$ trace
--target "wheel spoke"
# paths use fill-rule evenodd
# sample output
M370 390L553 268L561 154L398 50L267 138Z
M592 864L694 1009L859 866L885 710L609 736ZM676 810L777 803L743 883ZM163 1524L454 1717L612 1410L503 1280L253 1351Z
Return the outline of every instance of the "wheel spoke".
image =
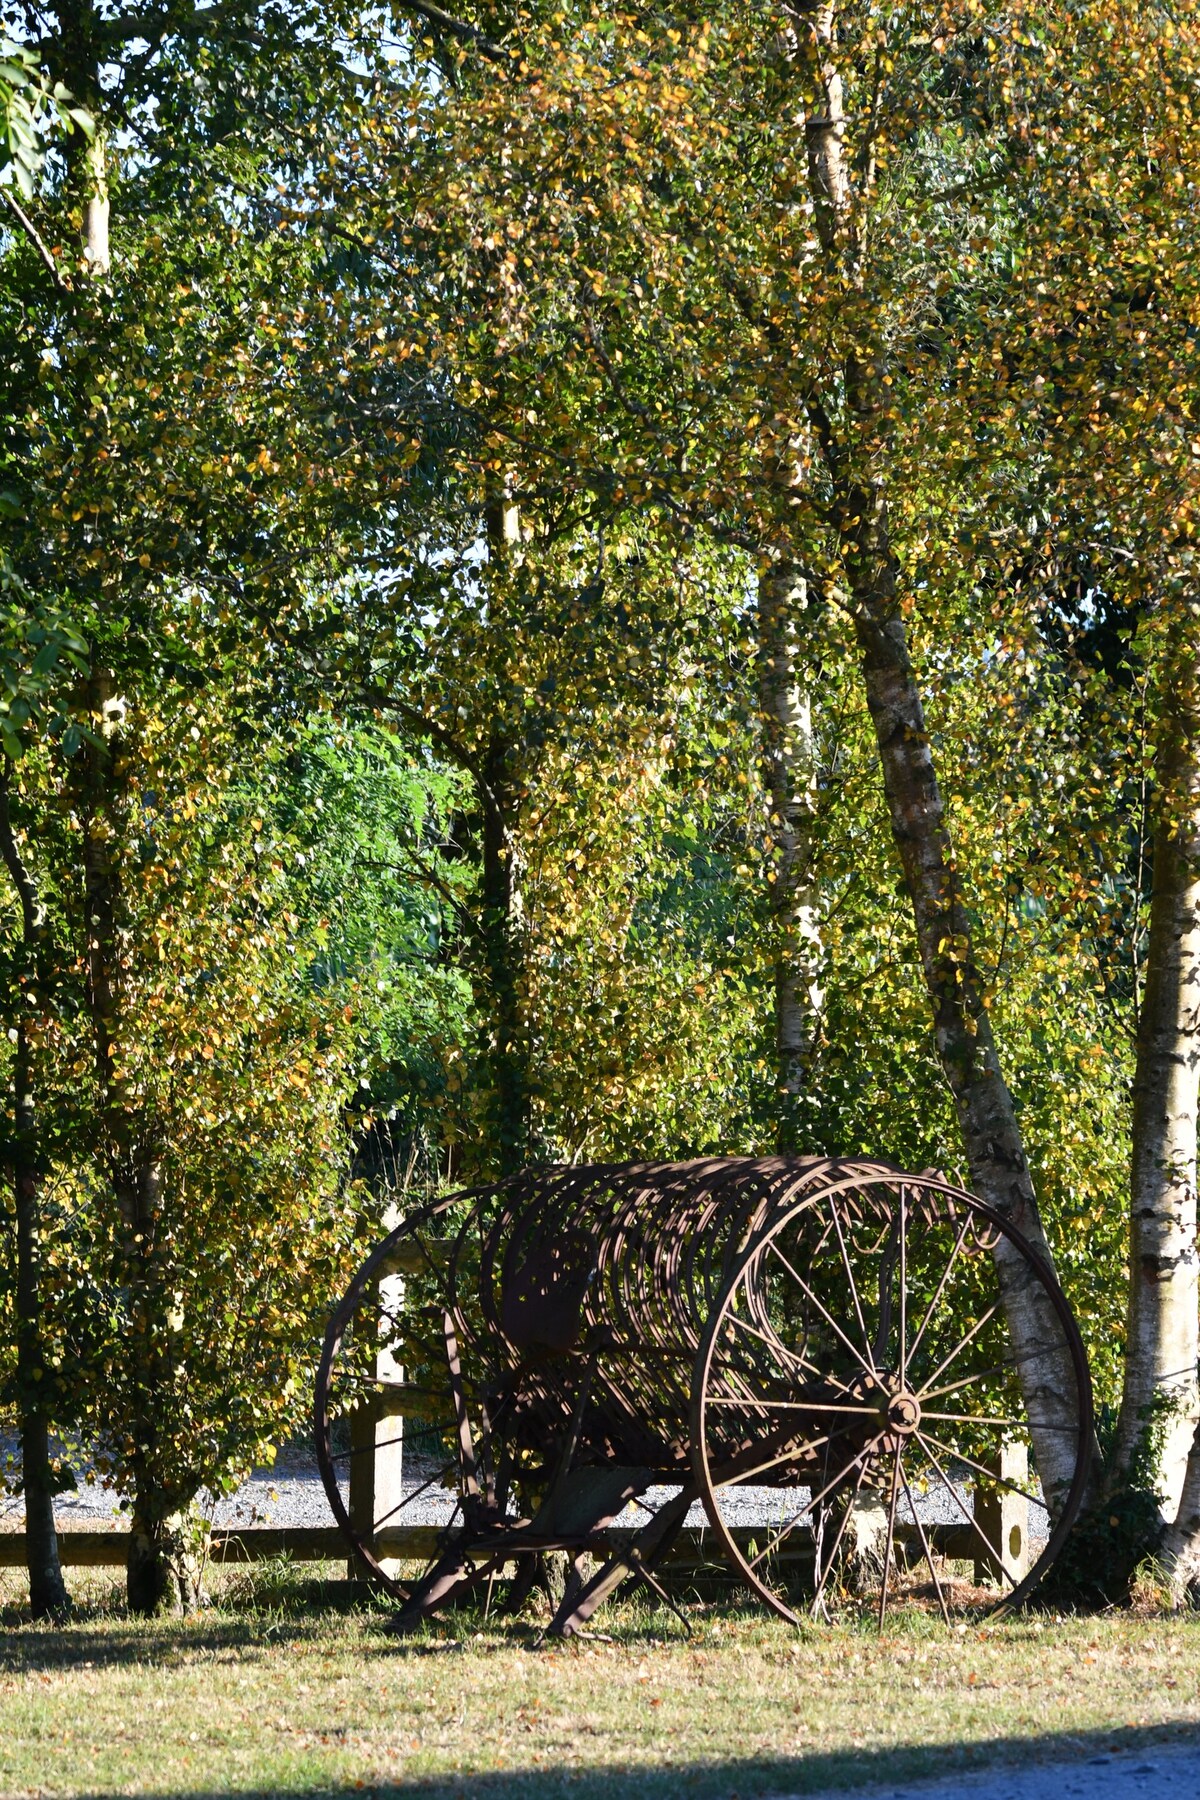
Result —
M867 1375L874 1374L873 1364L866 1361L816 1295L778 1248L772 1239L768 1246L777 1258L813 1303Z
M373 1523L372 1532L376 1531L397 1513L410 1504L429 1488L457 1467L457 1462L448 1462L419 1486L403 1496L401 1500L384 1515Z
M878 1623L880 1631L882 1631L886 1615L888 1590L894 1547L895 1518L903 1442L898 1439L894 1455L888 1513L884 1566L882 1575Z
M910 1361L914 1358L927 1328L941 1299L955 1262L961 1251L971 1220L969 1212L964 1218L956 1242L912 1344L909 1355Z
M881 1432L860 1451L857 1457L853 1458L818 1494L810 1498L809 1509L814 1509L839 1483L857 1463L861 1462L865 1470L866 1458L882 1440L885 1434Z
M937 1390L923 1389L918 1397L923 1400L942 1398L965 1387L988 1380L998 1374L1017 1369L1026 1363L1035 1360L1060 1347L1059 1342L1042 1342L1031 1347L1021 1355L1013 1355L982 1370L977 1370ZM936 1375L929 1378L936 1379Z
M1077 1433L1078 1424L1054 1424L1049 1422L1029 1419L1011 1419L986 1416L962 1415L922 1410L921 1418L948 1422L1005 1428L1015 1432L1027 1432L1031 1430L1044 1430Z
M334 1462L345 1460L364 1453L374 1453L384 1449L403 1444L405 1440L402 1436L380 1443L370 1442L355 1446L348 1450L331 1453L330 1460Z
M863 1340L864 1346L873 1371L874 1366L869 1337L859 1295L838 1213L838 1202L836 1197L830 1197L830 1211L836 1231L843 1264L845 1270L856 1315Z
M811 1514L826 1494L830 1492L856 1464L861 1464L860 1478L855 1490L857 1492L866 1471L866 1450L863 1450L843 1467L830 1483L815 1497L811 1497L788 1522L782 1530L748 1566L753 1569L770 1553L776 1543L780 1541L806 1513Z
M989 1484L1004 1487L1040 1507L1045 1508L1045 1499L1021 1487L1007 1478L1001 1477L954 1446L946 1444L941 1440L926 1433L919 1433L922 1442L940 1449L948 1456L955 1458L986 1478Z
M860 1461L859 1472L853 1489L845 1508L832 1546L826 1559L824 1571L820 1576L815 1588L812 1616L816 1617L837 1552L852 1515L854 1506L866 1477L867 1465L865 1458Z
M785 1451L766 1462L754 1466L746 1470L739 1470L734 1474L712 1484L714 1488L724 1488L749 1481L753 1476L795 1459L798 1446L794 1440ZM807 1441L803 1448L817 1449L845 1434L851 1427L845 1426L825 1437Z
M752 1407L761 1410L779 1411L790 1410L813 1413L851 1414L865 1416L878 1416L878 1408L858 1405L841 1405L781 1400L764 1400L748 1397L744 1399L733 1397L711 1396L704 1401L707 1406Z
M1004 1578L1015 1586L1015 1581L1009 1574L997 1549L993 1546L972 1514L968 1512L958 1492L944 1470L939 1460L924 1435L918 1432L917 1437L924 1446L943 1483L966 1523L973 1529Z
M917 1512L916 1503L907 1478L901 1464L900 1473L904 1488L905 1494L930 1572L945 1624L950 1626L950 1616L929 1543Z
M899 1378L902 1386L906 1386L908 1355L906 1345L907 1321L907 1227L906 1186L901 1182L899 1193L899 1214L900 1232L899 1255L899 1328L898 1351Z
M753 1570L774 1551L778 1544L783 1541L810 1510L810 1503L806 1502L795 1512L769 1541L765 1548L749 1562L748 1567Z
M925 1388L918 1393L918 1399L923 1398L928 1391L929 1384L938 1379L1000 1309L1001 1301L997 1300L992 1304L971 1329L931 1375Z
M797 1367L821 1380L825 1380L847 1393L853 1391L834 1375L822 1372L818 1366L799 1354L790 1350L777 1339L771 1339L737 1314L728 1311L725 1321L737 1325L760 1341L775 1354L781 1355Z

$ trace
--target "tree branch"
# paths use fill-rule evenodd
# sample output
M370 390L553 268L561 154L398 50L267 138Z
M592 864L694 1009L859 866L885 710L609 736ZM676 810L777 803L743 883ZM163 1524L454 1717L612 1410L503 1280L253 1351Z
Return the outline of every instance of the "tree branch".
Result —
M40 935L44 919L44 915L34 880L20 852L12 825L9 804L9 772L11 766L6 758L0 776L0 856L11 878L21 909L24 941L27 946L35 944Z
M490 60L508 65L513 56L478 28L449 14L430 0L397 0L402 10L416 13L441 30L461 41L470 43Z
M69 293L73 290L61 273L50 249L29 217L9 189L6 187L0 190L7 205L41 258L59 292Z

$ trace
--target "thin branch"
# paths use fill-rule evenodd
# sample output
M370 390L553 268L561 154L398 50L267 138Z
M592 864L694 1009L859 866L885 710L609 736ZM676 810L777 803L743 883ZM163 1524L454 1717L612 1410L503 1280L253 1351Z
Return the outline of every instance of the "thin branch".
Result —
M508 65L515 53L507 51L477 27L456 18L428 0L398 0L401 9L416 13L452 37L471 44L490 60Z
M70 283L63 277L50 249L29 217L14 196L9 188L0 189L9 209L34 247L59 291L65 293L72 292Z
M5 757L3 769L0 773L0 856L12 880L21 908L24 943L33 945L39 938L44 920L44 912L38 897L35 882L21 855L12 825L9 803L9 777L11 765Z

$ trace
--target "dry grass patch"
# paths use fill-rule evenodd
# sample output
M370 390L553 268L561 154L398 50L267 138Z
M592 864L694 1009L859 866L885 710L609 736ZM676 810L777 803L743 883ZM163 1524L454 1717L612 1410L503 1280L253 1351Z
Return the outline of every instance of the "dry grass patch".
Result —
M900 1615L882 1638L854 1620L797 1632L758 1613L724 1609L697 1613L690 1641L668 1614L631 1603L604 1614L604 1638L534 1649L535 1627L462 1615L409 1642L388 1636L384 1611L329 1603L308 1583L279 1571L225 1584L215 1607L184 1622L131 1622L93 1581L78 1618L63 1630L12 1625L0 1643L0 1793L7 1800L28 1796L255 1796L397 1794L494 1800L626 1800L684 1795L729 1800L937 1773L1030 1753L1075 1755L1178 1731L1200 1722L1200 1619L1182 1618L1029 1619L947 1633L923 1611Z

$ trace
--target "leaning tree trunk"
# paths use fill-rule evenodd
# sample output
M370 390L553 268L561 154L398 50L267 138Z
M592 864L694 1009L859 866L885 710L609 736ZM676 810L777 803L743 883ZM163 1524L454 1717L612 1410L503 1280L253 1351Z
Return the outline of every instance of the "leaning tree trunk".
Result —
M769 904L773 939L778 1146L785 1153L803 1148L802 1102L809 1081L821 1007L821 942L813 864L813 833L815 810L815 760L809 695L802 689L797 670L798 615L807 608L808 590L804 576L790 563L777 563L761 576L759 588L759 683L764 773L768 799Z
M920 957L934 1018L937 1049L952 1092L974 1187L982 1199L1014 1222L1048 1263L1050 1258L1013 1101L1002 1075L973 949L970 927L898 597L899 571L889 528L886 484L882 469L886 351L881 342L863 342L838 371L845 406L840 426L816 395L809 395L809 415L832 493L832 518L847 582L866 695L875 731L892 829L912 906ZM858 223L865 196L854 193L833 0L794 0L788 8L805 95L803 119L813 213L832 288L855 293L865 318ZM1030 1414L1044 1427L1033 1432L1040 1478L1050 1507L1072 1477L1071 1433L1061 1428L1073 1421L1074 1372L1050 1352L1060 1338L1043 1293L1027 1282L1025 1269L1001 1239L996 1260L1017 1370Z
M45 927L34 879L18 844L9 811L7 766L0 782L0 854L16 891L22 919L22 947L35 992L21 991L14 997L21 1009L15 1028L11 1162L15 1206L16 1266L15 1291L18 1413L25 1510L25 1544L31 1611L35 1619L62 1614L70 1604L60 1562L54 1512L54 1490L46 1400L48 1376L44 1352L40 1274L41 1180L33 1065L25 1007L44 990L41 935Z

